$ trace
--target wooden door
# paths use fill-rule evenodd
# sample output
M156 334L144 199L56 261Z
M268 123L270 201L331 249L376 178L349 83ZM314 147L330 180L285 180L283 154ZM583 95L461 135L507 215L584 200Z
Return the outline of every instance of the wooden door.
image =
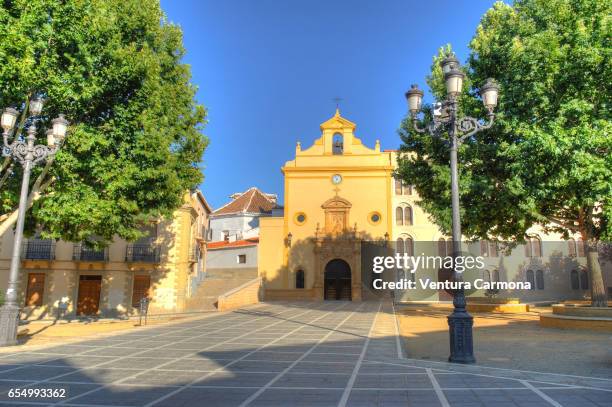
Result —
M134 278L133 288L132 303L132 307L136 308L140 307L140 299L149 297L150 281L150 275L135 275Z
M43 300L45 277L45 273L28 273L28 279L26 297L25 306L43 306Z
M340 288L337 299L340 300L350 301L352 299L351 292L351 279L349 278L343 278L338 280L338 284Z
M81 275L79 281L77 308L77 315L94 315L99 311L99 306L102 276L98 275Z

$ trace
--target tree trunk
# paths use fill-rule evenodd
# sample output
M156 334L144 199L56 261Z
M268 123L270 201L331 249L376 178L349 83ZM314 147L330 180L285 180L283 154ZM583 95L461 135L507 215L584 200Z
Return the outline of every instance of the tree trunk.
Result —
M32 204L41 197L45 189L53 182L55 178L51 177L45 180L54 161L55 155L53 154L47 158L45 165L32 186L32 187L28 196L27 209L31 208ZM16 210L9 213L0 215L0 236L4 235L8 229L13 227L17 220L18 215L18 211Z
M585 240L584 241L586 257L587 257L587 265L589 272L591 287L591 307L607 307L607 295L598 254L597 246L597 242L593 240Z
M51 178L43 184L37 181L32 188L31 192L28 196L27 209L31 208L32 204L36 201L42 197L42 193L52 182L55 178ZM18 216L18 210L14 210L14 211L8 214L0 216L0 236L2 236L16 223Z

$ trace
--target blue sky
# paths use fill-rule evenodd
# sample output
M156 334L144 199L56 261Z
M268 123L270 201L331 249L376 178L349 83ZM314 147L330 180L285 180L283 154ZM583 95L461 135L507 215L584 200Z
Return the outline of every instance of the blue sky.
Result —
M341 114L357 124L356 135L371 148L379 138L383 149L396 149L400 142L396 129L406 112L404 93L412 82L425 87L424 79L429 70L432 57L440 46L450 42L463 62L468 56L467 48L482 15L493 4L493 0L468 1L434 0L327 1L323 0L161 0L170 21L182 26L187 54L184 61L192 67L193 83L199 87L197 99L208 108L209 115L205 133L212 141L204 156L203 165L205 179L200 188L214 209L224 204L230 194L255 186L268 193L277 193L282 201L283 185L280 167L294 156L296 140L305 148L320 136L319 125L334 114L336 96L344 99L340 104Z

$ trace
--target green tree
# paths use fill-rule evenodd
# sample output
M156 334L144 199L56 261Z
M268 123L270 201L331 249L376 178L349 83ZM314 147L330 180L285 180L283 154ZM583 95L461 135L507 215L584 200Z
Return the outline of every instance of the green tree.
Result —
M29 228L40 227L45 236L75 241L97 238L107 242L116 234L128 240L139 236L139 226L157 217L169 214L180 205L185 191L198 185L203 180L199 164L208 141L201 133L206 117L205 108L195 102L195 88L190 82L190 67L180 61L184 54L181 29L167 22L158 0L0 0L0 106L16 106L23 109L34 92L41 92L48 100L40 129L61 112L73 123L63 147L52 162L33 172ZM0 165L0 235L14 224L21 173L21 166L5 158ZM41 129L39 142L46 140Z
M597 249L599 243L612 239L612 145L610 109L612 66L610 54L612 4L597 0L518 0L511 6L498 1L483 17L470 46L471 52L467 66L468 79L462 99L464 113L484 118L484 109L475 96L477 91L471 84L481 84L489 77L496 78L500 84L500 97L495 126L466 141L460 150L462 224L464 235L475 238L497 238L523 241L529 228L538 224L547 231L561 233L565 238L579 233L585 243L594 306L606 306L606 295ZM450 229L448 151L441 141L415 133L407 119L401 126L402 152L410 152L400 162L399 176L415 184L427 212L445 230ZM442 76L437 63L437 55L428 82L435 96L440 98Z

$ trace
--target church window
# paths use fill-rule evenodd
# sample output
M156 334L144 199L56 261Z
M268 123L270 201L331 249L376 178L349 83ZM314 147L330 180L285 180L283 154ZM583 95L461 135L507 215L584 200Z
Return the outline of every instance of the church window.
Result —
M300 269L301 270L297 270L295 278L296 278L295 285L297 289L304 289L305 287L305 275L304 271Z
M302 212L299 212L295 214L294 220L296 224L301 225L305 223L307 219L306 214Z
M580 286L582 290L586 290L589 289L589 278L588 271L584 269L580 271Z
M576 257L577 252L576 249L576 241L573 239L569 239L568 242L568 255L571 257Z
M407 225L413 225L413 214L412 207L408 206L404 208L404 224Z
M396 225L401 226L402 226L404 222L404 218L403 211L402 207L397 207L396 210Z
M396 244L396 253L403 254L404 252L404 241L401 237L397 239Z
M542 257L542 249L541 240L537 237L531 237L526 239L525 248L525 256L528 257Z
M497 242L494 241L482 240L480 242L480 250L481 256L488 257L497 257L498 255L498 251Z
M382 218L380 213L378 212L373 212L369 214L369 219L370 223L375 224L381 223L380 222Z
M333 137L333 143L332 150L334 155L342 155L343 153L343 136L340 134L335 134Z
M405 253L409 254L407 255L410 256L414 256L414 242L412 238L411 237L407 237L405 240L404 244L405 246Z
M580 288L580 282L579 275L577 270L572 270L570 274L570 278L571 288L574 290L579 290Z
M412 195L413 193L413 185L408 184L400 179L396 178L395 179L394 181L395 185L395 195Z
M395 179L395 194L398 195L402 195L402 181L399 179Z
M532 290L535 290L535 278L533 270L527 270L526 275L526 279L528 283L529 281Z
M537 289L542 290L544 289L544 275L542 270L537 270L536 273L536 281Z

